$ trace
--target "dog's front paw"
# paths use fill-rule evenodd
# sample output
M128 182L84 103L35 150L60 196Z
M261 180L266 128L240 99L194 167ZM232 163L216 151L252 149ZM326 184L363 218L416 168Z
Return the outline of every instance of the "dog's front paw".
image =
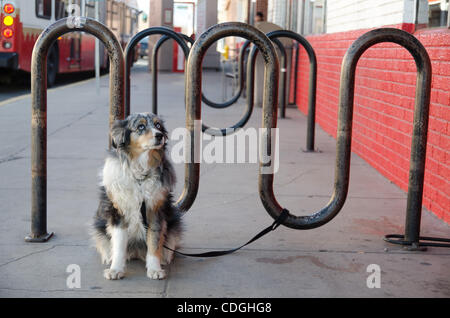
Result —
M125 276L125 272L122 270L118 270L110 268L111 269L105 269L104 272L104 277L109 280L116 280L121 279Z
M156 279L161 280L159 279L164 279L166 278L166 274L165 270L161 269L159 270L147 269L147 276L152 279Z

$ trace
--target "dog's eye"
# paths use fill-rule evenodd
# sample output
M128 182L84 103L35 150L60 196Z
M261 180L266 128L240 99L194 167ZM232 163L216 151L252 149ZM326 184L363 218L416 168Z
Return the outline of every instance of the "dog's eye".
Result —
M161 124L160 123L156 123L155 126L157 129L161 129Z
M140 131L143 131L145 129L145 125L141 124L136 128Z

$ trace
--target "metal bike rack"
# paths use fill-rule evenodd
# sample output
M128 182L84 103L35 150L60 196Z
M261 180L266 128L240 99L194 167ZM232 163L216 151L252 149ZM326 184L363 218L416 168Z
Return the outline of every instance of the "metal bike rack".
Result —
M166 27L151 27L140 32L133 36L127 45L125 49L125 114L127 117L130 113L130 79L132 56L132 52L134 48L144 37L157 34L166 36L176 41L181 47L183 51L185 56L189 56L189 49L187 45L183 39L178 33ZM153 112L157 115L157 97L156 92L157 82L157 78L152 83L154 95L153 93L152 113ZM153 72L153 77L157 76L156 72Z
M280 70L281 74L280 79L280 86L281 94L279 94L279 98L280 116L281 118L285 118L286 108L286 101L287 85L286 87L287 79L287 57L286 50L283 44L278 39L274 38L270 39L278 46L280 53L279 61L280 59ZM252 79L254 80L254 76Z
M295 42L295 46L294 44L296 54L295 58L294 67L294 80L293 89L294 87L293 94L293 102L291 103L288 104L290 105L296 105L297 107L297 91L298 73L297 69L298 70L299 55L300 49L299 51L299 46L298 42Z
M229 100L225 102L221 103L217 103L210 100L204 96L202 94L202 101L209 106L215 108L226 108L232 105L237 102L240 97L241 96L244 89L244 64L245 54L250 42L246 41L243 45L240 50L238 59L239 59L238 69L239 87L239 88L235 95Z
M280 116L281 118L285 118L286 100L287 85L286 87L287 79L287 57L286 50L283 44L277 39L273 38L272 40L277 46L280 52L280 58L279 56L280 66L280 70L282 74L280 78L280 86L281 94L279 94L279 103L281 111ZM251 64L252 68L247 70L250 70L253 76L247 77L247 80L251 81L252 90L249 92L254 92L254 66L255 64L252 60L252 63L247 63L247 65ZM251 96L252 107L253 109L254 96ZM251 58L256 59L255 52ZM247 46L251 42L246 41Z
M205 104L214 108L226 108L236 103L241 96L244 89L244 67L245 53L247 49L251 42L245 42L242 46L239 52L239 56L238 58L239 62L238 67L239 89L233 97L227 101L222 103L217 103L210 100L202 93L202 100ZM195 41L192 38L180 33L186 41L193 45Z
M152 73L152 112L157 115L157 76L158 68L157 63L158 53L160 48L166 41L171 38L168 36L164 35L157 41L153 48L152 53L151 59ZM239 68L240 88L236 95L228 101L223 103L217 103L210 101L207 97L202 94L202 101L206 104L214 108L225 108L235 103L239 98L243 89L244 84L243 77L243 60L245 53L245 49L248 47L243 47L239 57L240 61ZM190 37L181 33L177 33L181 37L192 46L195 41ZM185 54L186 61L188 57L188 54Z
M158 64L157 62L158 58L158 54L160 47L168 40L172 38L164 34L156 43L153 47L151 58L152 85L152 113L157 114L158 106L157 107L158 99L157 85L158 81ZM178 33L179 36L183 38L186 42L190 42L191 46L194 40L187 36L181 33ZM184 53L186 52L183 50L184 55L186 60L189 55Z
M75 24L69 22L69 17L59 20L49 26L41 33L34 46L32 54L31 77L32 115L32 136L31 149L32 181L31 234L24 239L28 242L45 242L54 234L47 232L47 77L47 54L50 47L57 38L67 33L82 31L92 34L101 40L107 49L110 60L110 112L109 121L110 125L117 119L124 119L124 84L123 80L124 68L123 52L120 44L113 33L104 25L93 19L80 17L74 27L69 27Z
M185 42L186 41L193 44L194 40L185 35L177 33L169 28L163 27L153 27L144 30L135 35L130 41L125 49L125 116L130 115L130 83L132 50L142 38L150 35L159 34L164 36L160 39L159 39L154 48L152 56L152 75L153 79L152 86L153 95L152 100L152 112L157 114L157 68L156 64L158 51L161 45L170 38L174 39L181 47L186 58L189 56L189 48ZM202 124L202 131L212 135L225 135L225 131L230 132L229 128L216 130ZM230 100L224 103L224 107L220 106L215 108L222 108L227 107L236 101L240 96L244 84L242 79L240 84L239 96L237 95ZM242 78L243 70L243 55L244 57L246 47L242 47L240 55L241 59L239 70L240 76ZM210 105L223 105L209 101L202 93L202 101ZM231 128L239 128L243 127L242 120L237 124L232 126Z
M334 189L330 200L326 206L314 214L307 216L295 216L290 214L283 225L296 229L312 229L324 225L335 217L342 208L347 197L349 182L353 110L355 79L355 72L358 60L367 49L376 44L384 42L392 42L400 45L407 49L414 58L417 68L416 90L410 165L410 169L407 201L405 235L386 235L387 242L410 246L410 250L419 250L423 246L450 246L436 243L420 243L421 239L434 241L449 242L449 239L420 237L420 228L427 136L432 71L429 57L425 48L413 35L398 29L384 28L367 32L355 41L348 50L343 59L340 83L340 95L338 121ZM279 216L283 209L276 200L273 191L273 174L259 174L259 191L262 202L269 214L275 219ZM276 109L270 104L263 107L263 128L276 128ZM270 140L265 144L270 146ZM270 149L265 153L271 154Z
M243 128L250 118L253 110L252 104L247 103L243 114L239 121L231 126L224 128L212 128L202 123L202 131L210 135L219 136L225 136L234 133L239 128ZM239 71L240 84L239 95L241 94L244 88L243 70L244 66L244 61L245 53L252 41L246 40L241 48L239 56ZM247 82L247 93L249 86L254 87L253 78L248 76L248 71L249 69L247 65L247 72L246 81L250 80L253 82ZM250 55L249 53L248 62L250 59ZM204 97L202 93L202 102ZM252 97L247 96L247 98L254 98ZM233 99L225 103L231 102L234 98ZM234 96L239 97L238 94ZM234 100L237 101L238 97Z
M225 136L234 132L238 128L242 128L249 120L253 111L254 105L254 86L256 53L259 51L254 47L250 52L247 61L246 81L247 85L247 104L241 119L235 124L226 128L211 128L203 124L203 131L204 131L211 135L220 136ZM282 113L285 114L286 100L286 80L287 74L286 70L287 66L287 58L286 51L282 43L277 38L271 39L277 46L281 52L280 61L283 76L281 76L281 81L280 85L282 93L279 95L281 104L283 109ZM239 55L240 63L242 63L244 59L245 49L250 45L251 41L247 40L243 45ZM243 81L240 81L241 89L243 89ZM243 73L240 68L239 73Z
M304 47L308 55L310 63L309 81L308 104L307 126L306 149L307 152L314 152L315 136L315 120L317 73L317 62L314 50L308 41L300 35L294 32L287 30L278 30L267 33L267 36L273 41L281 37L286 37L294 40ZM256 53L251 52L248 59L247 78L247 83L253 82L254 74L254 61L250 60L256 58ZM253 108L254 85L247 84L247 96L252 96L252 98L247 97L248 107ZM280 102L281 116L283 119L285 116L285 112L286 102ZM286 86L285 83L282 87L282 94L286 95ZM286 73L284 73L282 78L286 84ZM280 42L277 42L278 46L282 46ZM253 51L257 50L253 47Z
M184 189L176 204L182 211L188 210L194 202L198 191L200 167L199 159L200 151L199 145L201 136L195 126L195 121L201 121L201 102L202 80L202 60L207 50L215 41L228 36L236 36L245 38L253 42L262 53L265 65L263 105L265 109L273 109L276 113L278 92L279 65L275 49L271 41L259 30L247 24L238 22L231 22L215 25L204 32L196 41L191 49L186 67L185 87L186 91L186 128L189 134L185 144L185 149L190 149L185 167L185 178Z

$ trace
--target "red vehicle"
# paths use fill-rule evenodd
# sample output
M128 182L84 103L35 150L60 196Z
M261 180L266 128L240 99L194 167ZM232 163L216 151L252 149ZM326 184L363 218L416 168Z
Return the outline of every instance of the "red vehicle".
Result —
M111 0L0 0L0 75L12 75L19 71L30 72L31 64L31 56L34 44L37 38L45 27L57 20L68 16L67 10L70 4L74 4L80 15L95 18L95 2L97 1L99 6L99 20L114 32L124 48L128 41L136 32L140 11L134 6L136 1ZM58 73L65 73L94 70L94 56L95 38L83 32L73 32L60 37L48 52L47 74L48 86L52 86ZM108 61L105 49L100 44L100 64L103 69L107 69Z

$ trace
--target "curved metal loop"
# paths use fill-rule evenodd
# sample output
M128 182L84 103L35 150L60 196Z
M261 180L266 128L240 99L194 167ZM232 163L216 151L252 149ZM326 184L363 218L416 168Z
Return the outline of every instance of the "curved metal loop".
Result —
M338 121L334 189L330 200L326 206L314 214L306 216L298 216L290 215L283 225L296 229L312 229L325 224L334 218L343 207L348 193L350 166L353 108L356 66L360 57L367 49L376 44L384 42L394 42L406 48L414 58L418 72L416 86L416 92L411 153L407 208L407 219L405 233L405 241L419 241L421 205L422 201L425 159L432 70L430 60L426 50L420 42L412 35L400 29L384 28L367 32L355 41L348 50L343 59L340 83L340 95ZM279 216L283 209L276 200L273 191L273 174L259 174L259 191L262 202L269 214L275 219ZM272 115L275 111L266 105L263 109L263 128L276 128L276 118Z
M157 41L153 48L152 53L151 61L152 77L152 112L157 115L157 103L158 99L157 86L157 71L158 67L157 64L158 52L160 48L165 42L171 38L170 36L164 35ZM206 104L212 107L217 108L225 108L235 103L239 98L242 92L244 86L243 73L243 68L245 53L245 51L250 43L251 42L246 41L241 49L239 57L240 64L239 65L239 79L240 87L238 92L233 98L228 101L224 103L216 103L211 101L202 94L202 101ZM181 37L192 46L195 41L190 37L182 33L177 33ZM185 59L187 60L188 56L185 53Z
M152 51L151 60L152 84L152 113L157 114L158 112L158 93L157 89L158 77L158 66L157 62L159 49L167 40L171 39L171 36L163 35L156 43L153 47ZM176 33L181 37L187 42L191 44L193 43L186 39L194 40L189 37L181 33ZM183 51L184 55L186 60L187 60L188 55L186 55L184 49Z
M175 40L181 47L186 57L189 55L189 49L185 41L180 37L178 33L169 28L165 27L151 27L140 32L133 36L127 45L125 49L125 114L127 117L130 113L130 73L132 58L132 52L134 48L144 37L157 34L160 35L165 35Z
M52 44L61 36L70 32L86 32L100 39L107 50L110 61L110 110L109 121L110 125L117 119L124 119L124 65L123 52L120 44L115 36L106 26L91 18L80 17L75 26L68 18L61 19L50 25L40 34L33 48L31 66L32 132L31 154L32 180L31 233L25 240L29 242L45 242L53 235L47 233L47 126L47 53Z
M202 131L206 133L211 135L220 136L225 136L234 133L236 129L244 127L250 118L253 111L254 105L254 80L255 68L256 54L258 51L255 46L250 52L248 58L246 75L247 91L247 103L242 116L240 120L235 124L227 128L211 128L205 125L202 126ZM287 62L285 49L282 43L276 39L271 40L277 45L281 53L281 57L280 59L282 66L285 70ZM284 73L282 78L282 82L285 81L281 86L283 90L280 103L285 103L286 86L284 85L286 80L286 73ZM246 49L252 41L247 41L243 44L243 48ZM239 59L243 60L244 56L242 55ZM241 54L246 51L245 50L241 50Z
M294 32L287 30L276 30L266 34L273 42L278 38L285 37L294 40L298 43L303 46L307 53L309 58L310 66L309 79L308 102L307 130L306 147L306 151L314 152L315 134L315 118L317 77L317 61L314 49L308 41L302 36ZM247 96L251 96L253 98L247 98L247 103L250 104L249 107L254 108L253 104L254 86L247 85ZM247 82L253 81L254 75L254 70L250 70L248 66L247 70ZM281 117L284 118L285 108L285 101L280 101ZM256 53L251 55L254 60L256 57ZM247 63L251 66L254 68L254 63ZM286 87L284 87L284 97L286 94ZM281 51L280 43L274 42L279 46ZM248 76L251 72L251 77ZM256 51L256 48L252 49Z
M238 60L239 58L238 71L239 85L239 89L233 97L229 100L225 102L220 103L214 102L210 100L203 95L202 96L202 101L206 104L211 107L220 109L222 108L226 108L232 105L237 102L241 95L244 88L244 72L243 74L244 66L244 62L246 50L251 42L247 41L246 40L240 50Z
M170 38L169 36L162 36L157 42L153 48L152 57L152 112L157 114L157 101L158 97L157 90L157 61L158 51L162 44ZM252 110L247 107L241 119L235 124L230 127L221 129L219 128L211 128L205 125L202 126L202 131L210 135L220 136L224 136L235 131L235 129L244 127L251 115ZM243 66L246 50L250 44L250 41L246 41L241 48L239 58L240 62L239 71L240 85L239 94L235 95L235 100L230 100L229 105L222 107L220 105L210 101L202 94L202 101L210 106L215 107L214 104L219 106L215 108L226 108L238 100L244 87L243 72ZM177 34L192 45L195 41L187 35L180 33ZM186 60L189 56L185 54Z
M226 108L232 105L237 102L241 95L244 88L244 72L243 74L245 55L246 51L251 42L246 40L241 48L238 59L239 59L238 71L239 83L239 89L237 93L228 101L221 103L217 103L210 100L202 93L202 102L214 108ZM192 45L195 41L190 37L184 34L180 33L183 38Z
M184 189L176 204L180 210L185 211L189 209L195 200L198 191L199 181L200 165L199 161L200 155L200 141L201 135L199 123L201 120L202 60L207 50L215 41L228 36L236 36L245 38L252 41L260 50L264 59L265 67L265 73L264 78L265 86L263 100L266 109L272 109L275 113L276 120L276 106L278 94L279 65L275 49L271 41L262 32L250 25L238 22L230 22L215 25L208 29L198 38L192 47L189 56L187 64L185 81L186 85L186 122L187 136L185 140L185 150L187 152L185 168L185 180Z
M158 68L157 63L158 53L160 48L165 42L171 38L171 37L164 35L157 41L153 48L152 53L151 61L152 75L152 113L157 114L157 72ZM177 33L181 37L192 46L195 41L190 37L182 33ZM202 94L202 101L210 106L219 105L209 100ZM227 106L221 107L215 107L218 108L222 108L227 107L237 101L240 96L240 91L239 94L236 99L237 100L232 101L230 100L231 103ZM189 55L185 55L186 61ZM243 76L242 71L240 72L240 76ZM243 86L243 81L241 81L241 86ZM243 69L241 65L240 70Z

